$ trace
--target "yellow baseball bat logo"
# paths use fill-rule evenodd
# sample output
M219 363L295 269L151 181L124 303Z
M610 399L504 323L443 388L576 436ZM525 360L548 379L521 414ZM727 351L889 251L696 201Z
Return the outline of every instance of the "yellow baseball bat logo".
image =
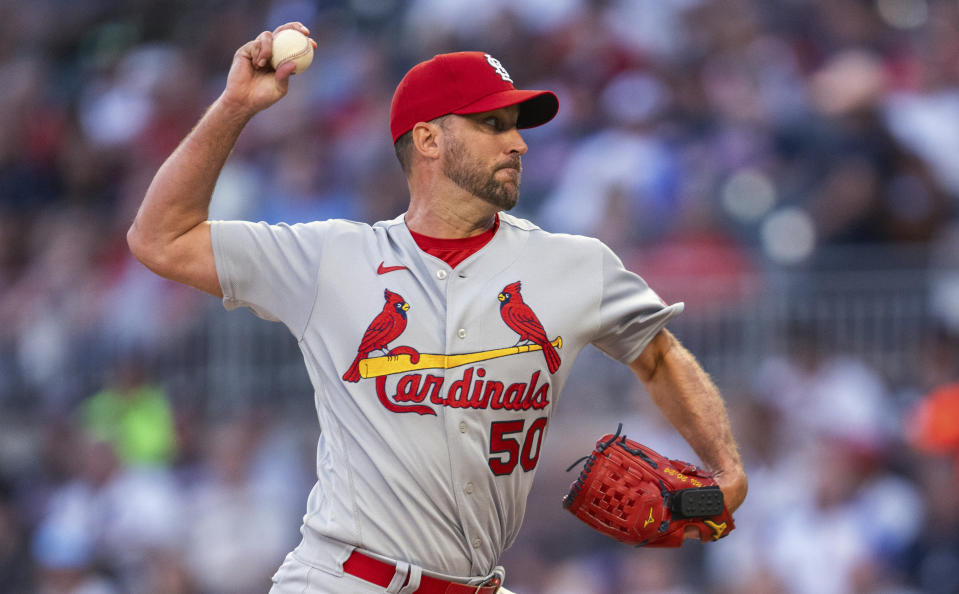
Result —
M535 351L542 350L541 346L533 344L510 347L477 352L451 355L431 354L420 354L419 360L414 365L409 354L403 353L392 356L382 356L364 359L360 361L358 367L362 378L370 378L425 369L447 369L497 358ZM550 343L558 349L562 348L562 337L558 337Z

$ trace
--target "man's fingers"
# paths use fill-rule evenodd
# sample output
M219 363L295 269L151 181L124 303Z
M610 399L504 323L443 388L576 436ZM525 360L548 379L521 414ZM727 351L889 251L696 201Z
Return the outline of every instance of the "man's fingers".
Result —
M296 69L296 64L291 60L289 60L280 65L276 70L275 74L275 78L277 82L281 83L289 78Z
M299 22L291 22L283 25L272 31L263 31L257 37L240 48L237 52L237 57L247 58L255 69L263 69L270 68L270 62L272 55L274 36L281 31L287 29L293 29L301 32L305 35L309 36L309 29ZM286 62L277 69L274 76L277 82L285 85L289 76L296 70L296 65L292 62ZM318 43L314 40L310 39L311 46L315 49Z
M269 31L264 31L259 34L255 40L255 44L252 56L252 61L253 65L259 68L266 67L269 63L272 53L273 33Z
M280 26L273 31L274 35L285 29L294 29L306 36L310 36L310 32L308 28L300 22L290 22Z

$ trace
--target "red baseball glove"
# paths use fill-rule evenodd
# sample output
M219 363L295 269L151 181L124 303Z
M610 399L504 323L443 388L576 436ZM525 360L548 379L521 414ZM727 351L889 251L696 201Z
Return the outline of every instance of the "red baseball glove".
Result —
M649 448L620 435L622 424L614 435L608 433L599 440L580 474L563 500L563 506L593 529L631 546L681 547L686 526L694 526L703 542L718 540L734 529L733 518L724 504L723 494L711 474L690 463L668 459ZM570 466L571 471L582 459Z

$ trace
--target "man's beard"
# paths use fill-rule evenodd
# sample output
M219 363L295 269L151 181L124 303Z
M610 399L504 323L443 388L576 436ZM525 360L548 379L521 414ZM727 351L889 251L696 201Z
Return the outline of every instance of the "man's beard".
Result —
M517 176L515 185L501 182L495 179L496 172L500 169L508 167L521 171L521 164L518 156L508 164L500 166L487 175L481 166L469 151L465 144L452 138L445 156L444 173L451 181L464 190L503 210L509 210L515 206L518 200L519 190L519 176Z

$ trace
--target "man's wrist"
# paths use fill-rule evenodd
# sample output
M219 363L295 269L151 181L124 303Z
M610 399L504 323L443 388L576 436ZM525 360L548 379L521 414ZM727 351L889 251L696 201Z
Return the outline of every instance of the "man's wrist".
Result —
M714 478L723 492L726 506L732 514L743 502L746 496L748 489L748 481L746 473L741 466L731 470L715 473Z
M249 121L256 114L256 110L252 108L247 104L241 101L235 99L224 93L212 104L208 110L207 114L220 120L241 126L245 126Z

